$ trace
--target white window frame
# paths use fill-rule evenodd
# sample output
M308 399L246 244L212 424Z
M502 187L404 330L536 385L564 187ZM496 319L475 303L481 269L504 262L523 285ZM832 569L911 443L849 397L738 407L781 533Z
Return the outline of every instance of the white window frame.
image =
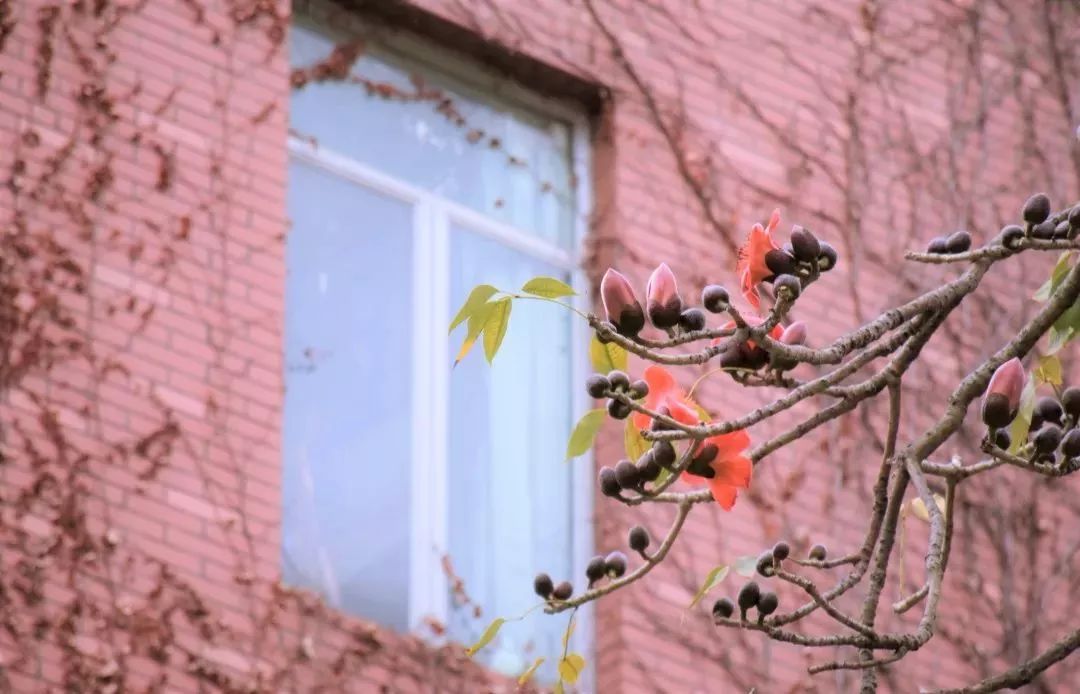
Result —
M557 119L570 127L574 219L570 251L514 226L497 221L473 209L403 181L301 136L288 136L289 157L413 206L413 359L412 416L414 431L426 431L428 436L413 440L411 471L409 626L415 633L430 633L423 621L429 617L448 624L450 588L441 560L448 547L447 501L449 372L445 364L449 344L446 330L456 306L449 306L450 227L455 223L567 272L577 293L571 303L582 312L593 309L587 296L588 282L580 267L592 200L591 181L590 132L587 118L578 110L558 102L537 97L506 80L487 75L479 83L475 78L477 67L408 36L395 36L397 46L405 46L404 56L440 76L460 81L466 69L473 78L468 87L536 113ZM572 462L572 568L576 585L582 585L587 562L593 553L594 460L591 451ZM571 415L574 422L594 405L580 385L589 373L588 349L589 331L583 321L573 320L571 339ZM593 608L590 603L578 610L571 647L593 661ZM522 590L530 590L532 576L521 576ZM326 32L325 28L314 22L313 29ZM552 466L565 464L560 460L551 460Z

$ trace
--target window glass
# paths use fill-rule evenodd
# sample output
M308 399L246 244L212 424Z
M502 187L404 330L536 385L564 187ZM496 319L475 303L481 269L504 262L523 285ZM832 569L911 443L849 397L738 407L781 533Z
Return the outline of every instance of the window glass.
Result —
M518 227L566 249L572 244L572 198L569 127L558 120L542 118L466 87L433 76L424 66L366 53L355 62L348 79L313 82L292 93L290 123L297 135L408 183L484 213L492 219ZM327 58L334 49L335 39L298 25L291 36L291 65L308 68ZM385 96L376 95L370 87L377 87Z
M283 572L287 582L317 590L333 605L402 630L407 629L410 528L411 391L412 207L296 160L290 167L289 213L293 223L287 241L287 267L283 498Z
M465 359L453 371L450 390L449 521L449 554L470 598L485 609L484 617L476 620L468 610L451 610L451 635L465 643L474 642L493 617L520 615L538 602L531 589L531 578L542 569L561 579L572 578L571 465L563 463L566 442L572 423L569 391L571 356L571 325L569 312L544 302L517 301L510 328L492 366L480 358ZM570 279L557 269L483 237L455 228L451 240L451 305L459 305L480 279L501 287L518 287L530 277L541 275ZM536 612L524 623L511 623L502 630L492 648L482 652L490 664L506 672L521 673L537 654L557 653L565 623ZM457 348L447 351L448 367Z

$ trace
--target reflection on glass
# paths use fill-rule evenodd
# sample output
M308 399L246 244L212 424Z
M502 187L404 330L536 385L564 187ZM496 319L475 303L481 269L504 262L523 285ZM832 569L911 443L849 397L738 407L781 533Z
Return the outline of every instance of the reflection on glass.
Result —
M567 249L571 241L572 188L569 129L565 123L531 114L467 88L426 74L419 83L425 96L417 100L419 67L365 53L355 64L350 75L391 89L391 96L373 94L363 85L345 79L308 84L292 94L290 120L293 130L323 146L418 187L467 206L495 219L532 233ZM335 44L332 38L297 25L291 35L291 62L294 67L311 67L329 56Z
M399 319L411 313L412 208L301 162L290 166L289 212L293 223L287 246L286 385L284 421L283 518L283 571L286 582L317 590L333 605L403 631L408 628L411 382L411 321Z

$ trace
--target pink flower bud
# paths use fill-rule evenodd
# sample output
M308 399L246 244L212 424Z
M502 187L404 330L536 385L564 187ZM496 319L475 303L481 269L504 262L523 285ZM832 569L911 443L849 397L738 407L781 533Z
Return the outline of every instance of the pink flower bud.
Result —
M644 313L634 294L633 287L625 276L609 267L602 279L600 287L602 301L608 321L612 323L620 334L630 337L636 336L644 326Z
M673 327L678 324L682 308L682 302L678 292L675 276L666 263L661 263L654 271L648 281L646 290L647 308L649 319L657 328L665 329Z
M998 428L1006 426L1016 417L1019 407L1026 376L1019 358L1014 358L998 367L992 377L982 403L982 418L987 427Z
M807 332L805 323L801 321L795 321L785 328L779 339L780 342L791 345L801 345L805 343Z

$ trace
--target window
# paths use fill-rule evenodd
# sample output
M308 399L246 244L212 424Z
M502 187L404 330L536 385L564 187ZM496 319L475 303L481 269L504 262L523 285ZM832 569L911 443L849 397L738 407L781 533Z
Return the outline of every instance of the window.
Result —
M535 275L551 275L580 286L575 268L584 211L585 134L575 114L544 103L539 109L498 81L465 83L417 58L424 52L412 50L407 58L368 42L346 78L312 82L292 94L286 330L282 557L285 580L317 591L336 607L403 631L420 629L429 616L447 625L451 638L474 641L493 617L518 615L536 603L530 580L539 569L561 578L581 577L590 548L591 465L562 463L570 428L587 403L579 396L584 332L567 312L540 303L519 307L493 366L478 352L451 369L460 338L449 340L446 331L451 315L478 282L513 289ZM504 628L487 658L496 669L520 673L536 655L557 653L565 620L535 616ZM302 24L291 33L292 66L308 69L329 57L342 38ZM484 614L478 618L450 587L444 556ZM453 63L441 54L434 59L442 68Z

